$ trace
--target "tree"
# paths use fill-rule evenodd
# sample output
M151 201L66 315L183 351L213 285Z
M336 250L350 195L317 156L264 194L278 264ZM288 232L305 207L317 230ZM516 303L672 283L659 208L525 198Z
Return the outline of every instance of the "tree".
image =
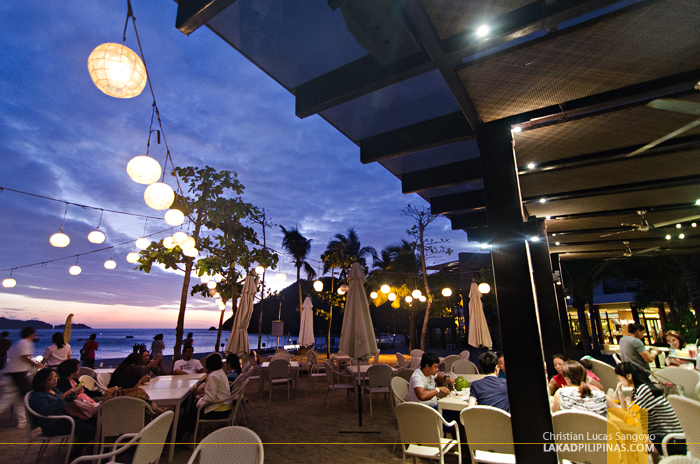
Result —
M301 279L300 274L303 266L307 276L311 280L315 278L316 274L312 266L306 260L311 248L311 240L306 238L300 233L296 227L290 228L288 231L284 226L280 226L284 234L282 245L285 250L291 254L297 271L297 279L299 298L299 311L300 317L302 310L302 298Z
M358 236L354 228L349 228L346 235L340 234L336 234L334 239L329 242L327 250L332 250L337 258L338 267L340 270L340 279L345 279L349 270L353 263L359 262L367 273L368 268L366 261L367 257L377 258L377 251L371 246L362 247Z
M267 248L266 243L266 228L277 225L267 221L265 209L261 209L260 213L251 217L251 221L261 226L262 230L263 243L262 244L264 248ZM262 275L261 287L260 310L258 328L258 351L261 351L261 342L263 314L263 306L265 298L265 283L266 269Z
M401 210L402 214L413 219L416 223L406 232L411 236L417 239L417 245L421 267L421 273L427 302L421 334L421 339L420 344L421 350L425 350L425 340L429 319L432 298L428 282L426 264L429 255L444 254L450 255L452 251L441 243L447 243L447 239L442 239L438 241L424 237L430 224L441 216L430 213L430 208L426 207L419 208L409 205Z

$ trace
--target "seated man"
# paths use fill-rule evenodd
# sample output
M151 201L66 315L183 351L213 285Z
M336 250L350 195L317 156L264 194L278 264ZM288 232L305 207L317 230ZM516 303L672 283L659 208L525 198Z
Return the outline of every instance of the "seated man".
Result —
M436 387L435 379L445 378L449 384L455 383L450 377L446 377L443 373L438 373L438 368L440 360L438 356L432 353L423 353L421 360L420 367L416 369L411 377L409 389L409 394L411 401L425 404L432 407L437 408L438 395L441 393L445 394L449 394L449 389L445 387Z
M658 354L656 350L647 350L643 342L644 336L646 329L641 323L630 323L627 327L628 335L621 338L619 343L621 362L631 362L648 374L650 374L650 369L649 364L655 360Z
M487 374L484 378L475 381L471 383L470 392L469 407L476 405L492 406L503 410L510 413L506 379L497 377L500 370L498 367L498 357L492 352L488 351L483 353L479 357L479 364L483 374Z
M173 368L173 375L184 375L202 373L206 372L199 360L192 358L194 350L191 345L185 347L183 350L183 358L179 360L175 361Z

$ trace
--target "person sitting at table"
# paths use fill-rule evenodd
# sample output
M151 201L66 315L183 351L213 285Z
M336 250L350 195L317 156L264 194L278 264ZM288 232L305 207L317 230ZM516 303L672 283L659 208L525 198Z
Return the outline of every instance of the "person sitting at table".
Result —
M119 381L122 374L128 367L133 365L141 367L141 356L137 353L131 353L125 358L115 370L112 374L108 386L110 388L119 386ZM141 383L145 383L151 379L147 376L142 376Z
M231 353L226 356L226 358L223 369L227 373L227 377L230 382L236 379L242 372L242 370L239 357L235 353Z
M487 351L480 355L478 360L481 371L486 376L481 379L471 382L470 390L469 407L477 405L492 406L508 412L510 411L506 379L498 377L499 370L497 357L493 352Z
M142 375L143 376L155 377L162 374L159 367L159 361L156 359L151 359L150 354L148 350L140 350L140 364Z
M498 362L497 364L498 368L498 377L501 378L506 378L506 374L504 360L504 355L501 351L497 354Z
M649 375L651 372L649 367L649 363L654 362L659 352L655 350L647 350L642 340L646 331L645 327L640 323L630 323L627 327L627 331L629 335L622 337L619 344L620 350L620 357L623 362L630 362L636 365Z
M439 372L439 358L436 354L426 352L422 356L420 365L414 372L411 377L409 389L409 394L411 401L418 402L437 408L438 395L441 393L448 395L450 391L446 386L436 387L436 380L444 378L447 383L454 384L454 380Z
M231 413L231 396L230 392L229 381L223 368L224 366L220 356L212 355L207 357L205 362L208 375L205 383L204 392L196 401L197 408L193 407L189 409L178 425L178 437L183 438L179 441L185 441L185 432L189 434L194 434L196 425L196 421L198 408L202 407L200 418L206 420L227 418Z
M75 359L69 359L62 362L56 369L58 374L57 389L62 392L66 392L76 387L80 376L80 371L79 360ZM102 393L98 390L93 391L86 388L82 388L78 395L78 398L94 405L95 403L94 399L101 399Z
M200 361L196 359L193 359L194 348L191 346L186 346L183 350L183 358L179 360L175 361L173 368L173 375L188 375L206 372L206 369L202 366Z
M62 393L56 388L58 376L54 370L49 368L43 368L35 375L32 384L33 391L28 404L34 412L44 416L52 416L69 415L64 407L76 399L76 391L72 389ZM86 444L95 438L97 419L96 415L90 419L84 420L75 419L75 426L74 445L71 452L70 461L81 455L85 446L78 445L81 443ZM71 423L66 420L47 420L39 417L35 417L36 424L40 426L43 434L48 437L71 434Z
M552 362L557 372L557 373L550 381L548 386L550 395L554 395L558 389L567 386L567 383L562 374L562 369L565 362L569 360L564 354L554 354ZM590 369L585 370L587 374L586 383L593 389L602 391L604 389L598 378Z
M647 373L635 364L628 362L621 362L614 367L619 382L618 386L620 406L625 407L635 404L647 410L647 417L648 425L646 433L654 437L653 442L656 448L652 453L653 462L657 463L660 459L661 443L665 436L672 433L684 433L670 404L664 396L663 390L652 384ZM669 455L686 455L685 440L672 440L668 447ZM625 398L624 393L620 387L632 387L633 391L629 398Z
M580 410L594 413L607 418L607 408L614 408L618 406L600 390L592 390L586 382L587 373L585 367L580 363L576 361L566 361L562 368L562 374L568 385L557 390L554 396L554 400L552 406L552 412L556 412L560 410Z
M118 386L108 389L104 394L104 399L108 400L115 397L124 396L128 396L141 399L147 403L156 414L161 414L165 411L152 402L148 394L141 386L143 378L141 375L142 369L137 365L132 365L125 368L120 377Z
M667 359L667 364L672 367L677 367L688 363L672 356L677 356L679 350L683 349L686 345L686 341L684 337L678 332L673 330L668 330L664 335L664 339L669 347L669 356Z
M63 333L57 332L53 334L52 339L53 344L47 347L43 355L43 361L45 365L53 367L58 365L67 359L71 359L71 346L64 342L64 338Z

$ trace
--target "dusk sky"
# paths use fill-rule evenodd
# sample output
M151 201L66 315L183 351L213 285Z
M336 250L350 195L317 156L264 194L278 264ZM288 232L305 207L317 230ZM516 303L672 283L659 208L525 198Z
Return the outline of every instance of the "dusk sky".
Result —
M320 117L296 118L293 96L204 26L187 38L174 27L177 4L170 0L133 0L132 5L146 61L174 163L178 166L211 166L216 169L236 171L246 188L243 199L267 210L269 219L288 228L297 224L302 234L313 240L310 259L318 260L332 236L354 226L363 244L379 250L404 238L412 222L398 211L408 204L427 205L418 195L402 195L400 181L379 164L362 165L359 160L359 148ZM126 11L126 0L48 3L13 0L0 2L2 72L0 76L0 187L102 208L159 217L165 212L148 208L143 199L144 186L130 181L125 169L129 159L146 152L152 100L148 87L136 98L124 100L106 96L93 85L87 70L87 57L96 46L106 42L121 43ZM117 269L107 271L102 264L112 256L112 249L80 257L81 275L70 276L67 269L77 261L72 258L12 271L17 287L0 289L0 316L16 319L36 318L55 324L64 322L68 313L75 313L74 321L101 328L120 327L175 328L183 275L155 268L149 275L136 270L124 257L134 248L132 244L113 249ZM97 227L101 211L69 206L64 231L72 240L67 248L53 248L48 238L60 229L66 204L5 191L0 192L0 280L10 277L10 269L104 248L142 237L145 219L105 212L100 227L108 239L101 246L89 243L86 235ZM212 299L190 297L185 325L189 329L217 325L219 312ZM455 252L476 249L463 232L451 231L449 220L441 218L430 228L430 237L448 239ZM276 227L268 233L271 248L281 250L282 232ZM146 235L169 228L163 220L148 219ZM285 286L295 282L294 269L285 256L281 268L288 276ZM152 143L150 155L163 164L165 146ZM132 24L128 25L126 45L139 53ZM171 235L169 230L152 238L156 239ZM165 179L174 187L172 176Z

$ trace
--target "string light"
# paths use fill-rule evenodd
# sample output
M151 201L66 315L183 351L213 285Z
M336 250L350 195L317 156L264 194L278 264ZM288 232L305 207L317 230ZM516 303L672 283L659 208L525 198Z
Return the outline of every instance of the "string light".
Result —
M82 271L79 265L78 266L78 261L79 257L77 257L76 260L76 264L70 267L69 270L69 274L75 276L79 275L81 272Z
M104 242L105 241L105 237L104 233L99 230L101 223L102 216L104 211L102 209L101 211L100 218L96 230L93 231L88 234L88 239L91 243L100 244Z
M59 232L52 235L49 240L51 245L57 247L63 248L69 245L71 239L67 235L63 233L63 230L65 223L67 212L68 204L66 203L64 214L63 222Z
M378 297L378 293L374 291L370 293L370 298L373 299L377 299Z
M140 258L139 253L135 252L131 252L129 253L128 253L126 258L127 262L132 263L132 264L138 262L139 258Z
M12 278L12 270L10 270L10 277L3 280L2 285L6 288L12 288L16 286L16 280Z
M380 287L380 291L385 294L388 294L391 290L390 286L385 284Z
M320 292L322 291L324 286L322 281L321 280L317 280L313 283L313 287L315 291Z
M176 209L169 209L164 216L164 220L170 225L177 226L181 225L184 221L184 214L180 210Z
M442 295L445 297L449 297L452 295L452 291L451 289L446 287L442 289Z

